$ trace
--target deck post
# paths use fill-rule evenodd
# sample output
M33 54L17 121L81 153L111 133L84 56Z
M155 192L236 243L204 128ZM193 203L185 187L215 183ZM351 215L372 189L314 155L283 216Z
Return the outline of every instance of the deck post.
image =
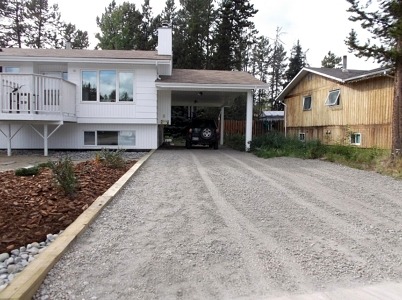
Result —
M253 111L253 99L252 90L251 90L247 92L247 100L246 119L246 127L245 146L245 150L248 151L250 150L250 143L252 139L252 131Z
M224 107L221 108L220 117L220 145L223 145L224 141L224 121L225 123L224 114Z
M48 125L46 124L44 124L44 131L43 135L44 141L44 156L48 156Z
M12 138L11 131L11 124L8 124L8 128L7 143L7 156L11 156L12 152L11 154L11 142Z

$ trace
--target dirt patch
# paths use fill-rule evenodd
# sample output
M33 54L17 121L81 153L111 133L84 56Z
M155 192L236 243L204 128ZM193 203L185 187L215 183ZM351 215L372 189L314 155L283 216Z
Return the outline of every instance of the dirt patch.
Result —
M14 175L14 171L8 171L0 172L0 253L7 252L30 243L44 241L49 233L55 234L64 229L74 221L97 197L101 195L121 177L136 161L135 160L127 161L124 167L120 169L111 169L93 160L78 163L74 166L79 185L78 191L73 198L69 198L55 183L50 169L45 168L36 176L23 177ZM8 163L2 160L2 167L12 166L13 168L31 165L50 160L49 158L20 156L22 157L9 157Z

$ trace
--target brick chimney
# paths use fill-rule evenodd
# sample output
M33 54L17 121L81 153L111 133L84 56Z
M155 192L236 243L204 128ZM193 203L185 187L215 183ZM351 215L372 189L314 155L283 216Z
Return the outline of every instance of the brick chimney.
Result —
M162 22L162 26L158 29L158 44L157 48L158 52L158 55L172 55L172 29L170 25L166 22Z

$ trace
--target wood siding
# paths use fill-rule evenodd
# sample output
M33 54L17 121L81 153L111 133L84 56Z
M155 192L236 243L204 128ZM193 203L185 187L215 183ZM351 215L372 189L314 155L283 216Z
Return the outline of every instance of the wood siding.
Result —
M266 133L270 131L279 131L284 132L284 121L273 121L269 126L267 122L253 120L253 130L252 132L253 136L261 135ZM244 135L246 128L246 120L224 120L224 134L240 134Z
M361 133L362 140L361 147L370 147L391 148L391 126L393 91L393 79L385 76L344 84L331 80L315 74L309 74L284 98L287 106L287 125L289 134L297 135L301 133L306 133L306 139L319 139L326 143L349 143L350 132ZM325 104L329 91L340 89L340 104L335 106L329 106ZM303 110L303 100L304 96L311 96L311 110Z

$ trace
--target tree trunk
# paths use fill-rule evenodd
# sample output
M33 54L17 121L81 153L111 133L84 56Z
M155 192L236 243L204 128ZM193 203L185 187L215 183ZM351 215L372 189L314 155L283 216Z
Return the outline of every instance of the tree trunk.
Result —
M402 96L402 60L398 59L396 63L395 77L394 96L393 106L392 123L392 152L393 156L398 156L402 155L402 143L401 139L402 127L402 119L401 121L402 113L402 100L401 102ZM401 40L398 44L398 48L401 48L402 42Z

